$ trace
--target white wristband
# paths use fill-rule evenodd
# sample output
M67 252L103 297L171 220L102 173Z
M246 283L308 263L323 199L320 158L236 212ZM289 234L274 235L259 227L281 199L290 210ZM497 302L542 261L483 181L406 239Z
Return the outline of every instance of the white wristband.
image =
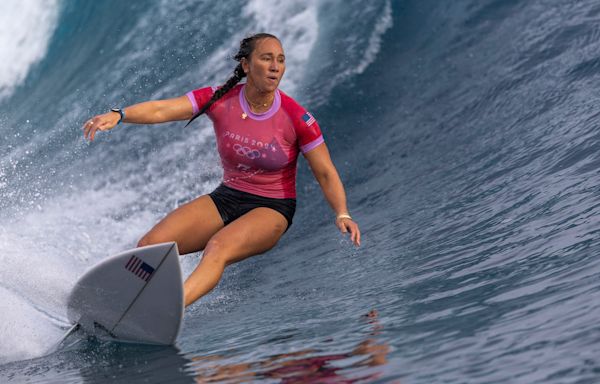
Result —
M348 219L352 220L352 217L348 214L341 214L337 215L336 220L337 222L337 220L345 218Z

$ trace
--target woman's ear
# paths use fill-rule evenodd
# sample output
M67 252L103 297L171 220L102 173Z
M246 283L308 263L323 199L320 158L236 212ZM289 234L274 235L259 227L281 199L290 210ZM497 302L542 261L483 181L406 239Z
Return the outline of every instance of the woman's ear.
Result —
M249 64L247 59L242 57L240 62L242 66L244 72L246 75L249 71Z

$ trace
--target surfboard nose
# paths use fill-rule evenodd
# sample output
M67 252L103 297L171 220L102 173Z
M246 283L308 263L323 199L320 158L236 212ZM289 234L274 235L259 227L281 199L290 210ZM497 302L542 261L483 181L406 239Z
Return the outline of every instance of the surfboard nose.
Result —
M171 345L175 342L181 326L184 309L182 275L179 263L178 250L175 241L132 249L108 258L95 265L78 280L70 294L67 303L67 316L71 322L80 324L86 332L98 335L98 329L104 329L111 336L119 339L143 343Z

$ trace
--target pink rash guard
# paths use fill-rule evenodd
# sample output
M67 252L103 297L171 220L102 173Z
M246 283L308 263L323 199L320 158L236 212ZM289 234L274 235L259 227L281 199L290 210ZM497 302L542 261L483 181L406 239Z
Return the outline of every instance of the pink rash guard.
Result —
M208 108L207 115L213 121L218 150L224 170L223 184L234 189L270 198L296 198L296 166L299 153L305 154L324 142L320 128L315 118L289 96L279 90L275 90L275 97L271 107L266 113L256 114L251 111L244 95L245 84L238 84ZM195 114L211 98L216 88L208 87L191 91L186 94L192 104Z

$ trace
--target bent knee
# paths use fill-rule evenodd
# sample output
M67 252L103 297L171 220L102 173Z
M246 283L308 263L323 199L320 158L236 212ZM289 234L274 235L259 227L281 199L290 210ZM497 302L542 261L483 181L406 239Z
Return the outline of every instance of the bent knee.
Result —
M171 241L175 241L172 239L168 239L163 236L161 236L151 232L150 232L146 234L138 241L137 247L142 247Z
M238 252L231 244L231 242L224 241L216 237L210 239L207 244L203 255L203 259L212 263L227 265L231 263L231 259L236 257Z
M204 251L205 255L211 255L211 258L215 258L219 255L227 254L229 247L226 246L226 242L221 241L217 236L217 238L213 237L207 243Z
M140 238L137 244L137 248L142 247L154 244L157 244L152 241L151 236L145 235L141 238Z

